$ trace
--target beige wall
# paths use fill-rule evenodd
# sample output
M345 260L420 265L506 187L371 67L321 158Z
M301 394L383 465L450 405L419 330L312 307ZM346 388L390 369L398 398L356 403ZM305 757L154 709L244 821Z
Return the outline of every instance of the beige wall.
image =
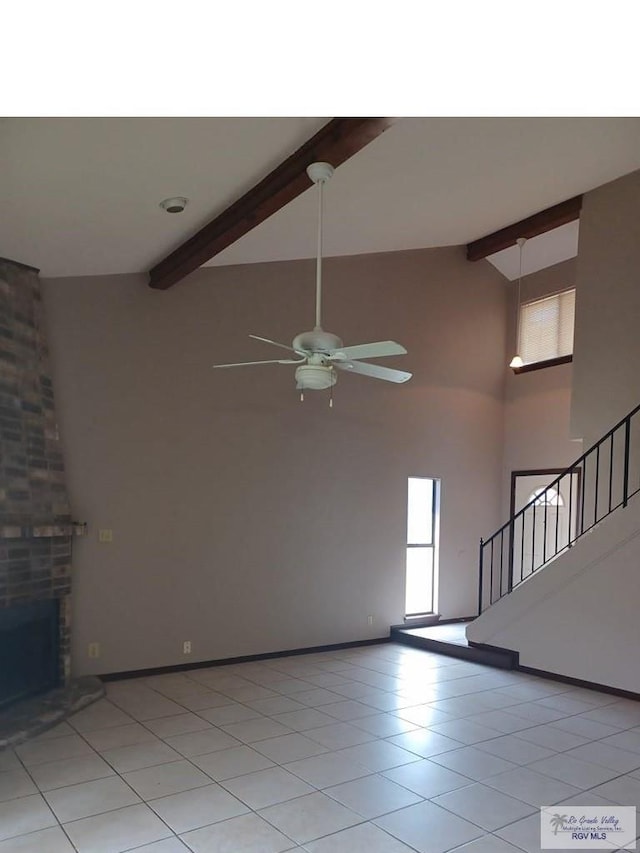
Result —
M89 538L74 542L74 663L76 673L116 671L183 663L182 641L192 640L194 661L382 636L403 617L406 477L422 474L442 478L440 613L451 618L474 612L478 539L500 521L506 309L505 280L487 264L468 264L461 247L329 260L326 265L325 326L351 343L390 338L406 344L410 354L384 363L414 371L414 378L404 387L341 374L331 411L325 394L309 394L302 405L294 389L293 368L276 366L232 371L211 371L212 362L275 357L279 352L246 337L251 332L286 341L313 323L313 261L205 269L166 293L150 291L143 275L45 281L44 288L56 388L74 515L89 522ZM113 529L113 544L98 544L98 528ZM87 659L89 642L101 643L101 659Z
M640 332L640 170L585 194L581 217L577 274L578 288L572 410L572 432L585 439L585 446L590 445L640 402Z
M511 369L506 368L502 515L505 522L508 518L510 505L511 471L526 470L567 467L582 454L582 442L570 440L570 422L572 363L515 375ZM522 279L522 302L538 298L575 286L576 282L576 260L572 259L527 276ZM510 354L515 353L517 296L517 281L509 284L509 328Z

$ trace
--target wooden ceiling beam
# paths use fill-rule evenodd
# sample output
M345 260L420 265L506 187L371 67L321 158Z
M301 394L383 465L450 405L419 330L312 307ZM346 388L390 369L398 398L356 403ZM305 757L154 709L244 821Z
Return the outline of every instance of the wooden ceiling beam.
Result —
M323 161L337 167L366 146L391 126L393 118L334 118L255 186L149 271L149 286L155 289L166 289L177 283L283 207L310 187L312 183L306 173L306 168L313 162Z
M582 202L582 194L544 210L514 224L467 244L467 260L472 261L477 261L514 245L520 236L529 239L573 221L579 218Z

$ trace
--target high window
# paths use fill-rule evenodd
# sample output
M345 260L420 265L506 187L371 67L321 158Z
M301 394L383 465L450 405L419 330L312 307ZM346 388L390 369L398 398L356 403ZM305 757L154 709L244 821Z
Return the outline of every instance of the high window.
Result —
M575 302L575 289L570 289L547 297L522 304L520 311L520 329L518 345L518 351L525 365L571 356L573 352Z

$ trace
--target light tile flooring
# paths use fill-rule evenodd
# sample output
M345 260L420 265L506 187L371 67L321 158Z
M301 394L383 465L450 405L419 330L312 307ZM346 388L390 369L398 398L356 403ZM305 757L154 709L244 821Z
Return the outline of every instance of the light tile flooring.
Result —
M296 850L311 853L510 853L539 851L539 805L640 805L640 703L512 672L500 671L400 645L382 645L108 683L107 697L31 742L0 754L0 853L188 853L277 853Z

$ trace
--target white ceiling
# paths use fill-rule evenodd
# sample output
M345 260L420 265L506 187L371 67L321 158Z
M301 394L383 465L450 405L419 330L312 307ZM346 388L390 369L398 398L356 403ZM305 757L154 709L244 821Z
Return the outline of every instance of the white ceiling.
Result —
M0 121L0 255L40 267L44 276L107 274L147 270L264 176L329 119L328 118L83 118L5 119ZM640 118L518 118L405 118L339 168L326 193L326 255L343 255L464 244L568 198L640 168ZM315 253L316 201L308 191L215 258L211 264L233 264L310 257ZM183 194L191 200L183 214L168 215L157 206L163 198Z
M527 240L522 249L522 275L524 276L577 256L578 252L579 220L571 222L545 233ZM520 247L514 246L491 255L487 259L510 281L516 280L520 274Z

